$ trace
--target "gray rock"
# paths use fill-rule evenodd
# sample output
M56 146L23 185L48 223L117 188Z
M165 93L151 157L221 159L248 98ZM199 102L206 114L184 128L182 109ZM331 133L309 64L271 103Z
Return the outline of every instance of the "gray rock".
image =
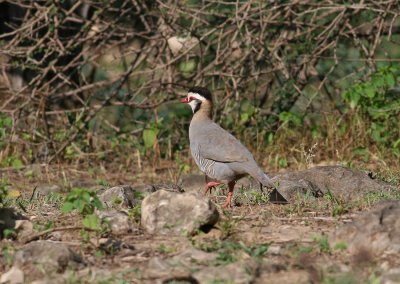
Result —
M252 283L257 276L259 272L258 271L259 265L256 261L252 259L247 260L233 263L223 266L214 266L208 267L192 274L193 278L201 284L216 283L226 283L245 284Z
M391 201L389 202L383 202L374 209L369 212L365 213L357 218L353 222L340 226L331 237L331 241L333 246L340 242L346 243L349 250L353 253L363 251L367 251L373 254L379 254L386 251L392 253L400 253L400 201Z
M37 267L41 267L38 269L44 269L46 273L51 272L63 272L68 267L73 269L78 267L79 265L83 263L81 257L70 249L67 245L59 242L43 241L37 241L28 244L21 248L15 255L14 265L21 268L24 267L29 266L33 269L37 269Z
M132 250L135 248L134 247L121 241L121 240L109 238L102 238L98 240L99 247L100 249L109 254L114 254L117 252L121 251L123 249L127 249Z
M381 190L390 189L389 185L383 182L369 177L368 174L341 166L321 166L302 171L294 172L289 172L275 175L272 180L277 186L279 192L287 201L292 202L307 193L310 197L319 197L325 195L330 191L335 197L347 200L355 200L361 198L365 193L381 191Z
M24 283L24 274L18 267L14 266L11 269L2 275L1 274L0 282L1 284L5 283L10 284L19 284Z
M191 272L200 268L205 265L209 265L211 261L214 261L219 255L215 253L208 253L194 248L190 248L183 251L177 255L171 258L167 259L162 259L158 257L155 257L150 260L147 268L144 273L145 278L150 279L159 279L161 283L165 283L169 281L176 280L180 279L182 281L183 279L191 283L196 283L196 282L191 275Z
M99 199L109 208L132 208L140 202L141 198L140 194L137 193L131 186L127 185L123 185L121 186L116 186L108 189L98 195Z
M219 215L218 211L212 202L207 198L201 195L192 192L186 193L181 193L171 192L163 190L159 190L145 198L142 203L141 212L141 225L147 232L153 234L176 235L192 235L204 225L213 225L218 221Z
M144 272L143 277L149 281L151 281L147 283L167 283L174 280L187 280L191 279L191 272L188 268L180 266L172 266L166 261L158 257L153 257L149 262L148 266Z
M113 209L109 210L103 211L96 211L96 213L100 219L109 223L112 233L117 235L120 234L124 234L128 233L132 231L133 225L131 221L129 219L129 215L124 212Z
M200 265L207 265L218 257L218 253L206 252L193 248L189 248L176 255L168 260L168 264L172 266L183 266L189 269L192 269L197 267Z

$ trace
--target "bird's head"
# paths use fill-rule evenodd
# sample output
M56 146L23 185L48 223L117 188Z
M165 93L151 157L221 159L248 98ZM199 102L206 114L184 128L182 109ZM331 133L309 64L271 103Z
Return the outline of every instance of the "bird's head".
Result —
M186 98L181 99L181 102L189 104L191 106L193 113L196 113L202 106L202 105L206 104L211 107L212 107L212 97L210 92L207 88L201 87L193 87L189 89L189 90Z

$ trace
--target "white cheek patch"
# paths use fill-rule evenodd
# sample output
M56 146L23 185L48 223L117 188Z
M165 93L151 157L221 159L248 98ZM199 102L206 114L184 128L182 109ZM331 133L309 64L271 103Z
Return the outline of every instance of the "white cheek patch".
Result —
M188 103L192 109L193 114L194 113L198 105L199 104L200 104L197 100L193 100Z

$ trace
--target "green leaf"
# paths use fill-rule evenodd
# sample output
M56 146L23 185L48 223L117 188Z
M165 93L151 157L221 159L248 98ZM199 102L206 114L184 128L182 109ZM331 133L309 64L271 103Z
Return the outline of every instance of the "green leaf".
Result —
M93 198L92 202L95 208L100 209L98 210L102 210L104 207L101 201L96 197L94 198Z
M295 113L289 112L281 112L279 115L279 120L286 123L292 122L295 126L300 126L301 124L301 118L297 115Z
M356 155L357 155L361 156L364 162L368 162L369 158L369 153L367 148L363 147L357 147L352 150L352 152Z
M178 67L179 71L180 71L182 76L186 78L190 78L194 73L197 66L197 60L195 59L190 59L185 62L181 62Z
M381 88L385 85L385 81L383 77L381 76L375 76L374 78L373 76L372 83L375 88Z
M159 130L156 128L150 128L148 129L144 129L143 134L143 138L144 144L146 149L149 149L153 147L156 141Z
M89 214L91 215L87 215L82 221L83 226L90 229L95 230L97 230L101 229L101 221L99 217L94 214Z
M393 87L395 84L395 79L393 74L392 73L388 73L387 75L386 73L385 80L386 82L389 87Z
M0 118L0 127L11 127L12 125L12 118L7 116L6 117Z
M360 95L358 92L354 91L355 92L351 92L349 95L350 108L353 109L357 106L361 96Z
M85 212L84 207L85 209L85 205L86 203L81 199L77 199L79 200L75 200L74 205L74 206L78 211L79 213L84 214Z
M12 162L12 167L17 170L20 170L24 166L21 160L19 159L14 159Z
M395 149L396 148L400 148L400 139L396 140L393 144L393 148Z
M280 168L286 168L288 166L288 162L287 162L286 158L281 158L278 160L278 164Z
M181 62L179 65L179 70L184 73L188 73L193 72L196 67L196 60L194 59L190 59L185 62Z
M249 117L250 117L248 113L241 113L240 118L240 123L242 124L246 123L249 119Z
M83 192L82 193L82 199L87 202L90 202L91 200L91 194L87 191Z
M75 209L73 203L67 202L65 202L62 207L61 209L62 213L64 213L65 214L70 212Z
M379 142L383 141L382 137L381 136L381 132L378 130L373 130L371 133L372 138L377 142Z
M368 150L364 147L357 147L355 148L351 151L355 154L360 154L360 155L368 153Z
M371 85L366 85L364 89L364 93L366 97L367 96L369 98L374 98L374 97L376 93L376 89Z

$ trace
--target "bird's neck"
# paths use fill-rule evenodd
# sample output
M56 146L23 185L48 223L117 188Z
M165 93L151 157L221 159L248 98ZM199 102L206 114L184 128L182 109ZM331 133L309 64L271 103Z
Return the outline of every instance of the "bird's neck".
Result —
M213 109L213 105L209 102L206 101L202 103L200 107L194 114L192 120L201 120L212 119Z

